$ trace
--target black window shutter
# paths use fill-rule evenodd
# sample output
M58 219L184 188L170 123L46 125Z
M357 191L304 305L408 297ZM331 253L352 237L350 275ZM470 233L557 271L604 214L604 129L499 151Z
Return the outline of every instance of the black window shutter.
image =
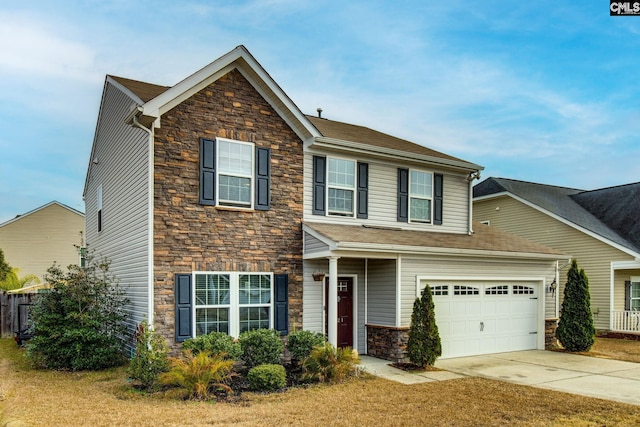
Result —
M274 276L275 281L274 290L274 329L280 332L281 335L288 335L288 274L278 274Z
M631 287L631 281L625 281L625 311L630 311L631 309L631 294L632 296Z
M207 205L215 205L215 140L201 139L200 142L200 204Z
M409 169L398 168L398 177L397 206L397 222L408 222L408 214L409 192Z
M192 278L191 274L175 274L175 336L176 342L181 342L192 337L193 336L192 325L192 312L193 308L192 299Z
M312 213L315 215L325 215L326 209L326 200L325 202L326 194L326 158L321 156L313 156L313 189L312 202L313 206Z
M269 210L270 206L270 148L262 148L258 147L256 150L256 196L255 210Z
M443 174L434 174L434 225L443 225Z
M359 162L357 164L357 218L366 219L368 218L368 164Z

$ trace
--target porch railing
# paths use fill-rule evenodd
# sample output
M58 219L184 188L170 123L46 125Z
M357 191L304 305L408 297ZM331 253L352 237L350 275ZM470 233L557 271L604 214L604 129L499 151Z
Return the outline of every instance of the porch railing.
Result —
M618 332L625 332L640 333L640 311L635 310L633 311L613 311L611 319L612 319L612 330Z

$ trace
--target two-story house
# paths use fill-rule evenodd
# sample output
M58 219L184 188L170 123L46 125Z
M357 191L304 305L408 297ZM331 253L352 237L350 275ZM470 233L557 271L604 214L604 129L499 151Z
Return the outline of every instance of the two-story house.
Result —
M432 287L445 357L545 347L545 319L556 315L556 302L550 285L557 277L558 260L567 258L560 252L472 221L472 182L482 168L477 165L371 129L303 114L245 47L239 46L171 88L112 76L106 78L85 187L87 241L89 249L112 260L112 271L128 289L132 327L146 317L176 350L184 339L218 330L234 336L252 328L273 328L285 334L302 328L325 333L333 345L352 346L362 353L394 360L403 360L413 302L427 283Z

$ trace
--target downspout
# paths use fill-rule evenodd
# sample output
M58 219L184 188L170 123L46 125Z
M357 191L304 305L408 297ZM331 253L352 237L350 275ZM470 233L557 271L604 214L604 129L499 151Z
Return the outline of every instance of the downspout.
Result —
M474 172L470 172L467 178L466 178L469 184L468 208L468 235L472 235L474 233L473 226L473 181L476 179L480 180L480 170Z
M148 193L147 208L148 236L147 240L148 250L148 261L147 265L148 283L147 319L152 328L154 327L154 303L153 256L153 240L154 230L153 205L154 177L153 173L154 165L154 137L153 124L150 129L139 122L137 115L132 115L132 121L133 125L145 131L149 135L148 144Z

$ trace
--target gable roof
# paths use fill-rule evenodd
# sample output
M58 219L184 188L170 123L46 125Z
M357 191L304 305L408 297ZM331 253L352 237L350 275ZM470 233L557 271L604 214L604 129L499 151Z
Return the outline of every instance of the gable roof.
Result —
M640 209L640 183L589 191L579 189L555 186L508 179L491 177L476 185L473 190L474 200L481 200L486 198L508 194L564 220L569 224L588 231L613 244L633 251L635 256L640 253L640 223L636 220L638 209Z
M387 227L377 227L361 225L341 225L326 223L306 222L303 228L306 232L310 232L330 246L334 250L349 250L360 251L364 250L398 252L421 253L451 253L460 254L461 252L483 256L505 256L530 258L563 259L569 257L562 252L498 229L474 221L474 233L470 235L424 231L406 230Z
M56 205L68 210L73 213L83 217L86 215L84 213L54 200L46 204L27 212L23 214L20 214L13 218L0 224L0 227L3 227L26 217L30 215L45 209L51 206Z
M399 138L362 126L335 121L330 120L309 115L306 115L308 119L321 134L321 137L315 139L325 143L333 140L341 142L339 143L350 142L365 145L369 151L378 151L381 153L391 154L394 152L408 153L413 159L416 155L424 157L422 160L445 164L449 166L456 166L475 171L483 169L483 167L412 142Z
M110 75L109 78L119 84L133 95L138 98L138 103L141 104L147 102L168 90L171 87L157 85L140 81Z

